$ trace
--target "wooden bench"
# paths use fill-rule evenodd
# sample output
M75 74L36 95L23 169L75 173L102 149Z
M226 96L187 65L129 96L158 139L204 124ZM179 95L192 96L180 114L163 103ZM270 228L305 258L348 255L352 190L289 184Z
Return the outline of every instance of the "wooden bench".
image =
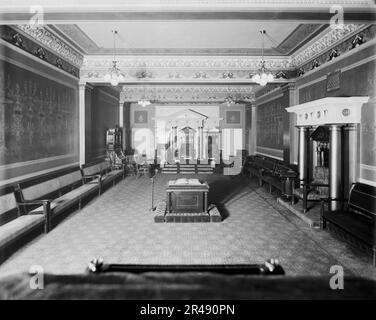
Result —
M296 172L289 167L278 163L276 163L273 170L264 173L261 178L264 181L269 184L269 192L272 193L272 187L274 187L279 190L280 190L283 195L289 198L292 198L293 185L297 176L297 172Z
M99 183L99 192L101 195L104 185L105 185L111 182L115 184L118 178L124 179L125 175L125 168L124 164L121 165L121 169L117 169L112 167L110 161L99 162L101 163L89 164L82 167L82 175L84 182L93 183Z
M17 202L15 196L13 192L0 195L0 214L1 216L5 215L10 212L17 212L14 219L7 221L8 220L3 221L4 224L0 225L0 263L6 259L6 249L10 245L14 243L25 235L29 233L38 227L42 227L44 223L45 219L43 213L28 215L20 215L18 212Z
M257 177L259 181L259 185L262 186L262 176L273 171L275 166L275 162L276 161L256 155L257 156L253 156L249 157L245 163L244 171L249 173L251 177L256 176Z
M282 193L284 195L288 197L292 197L292 192L294 180L298 173L291 168L281 163L280 161L266 157L257 155L255 156L251 156L246 159L243 169L243 173L248 173L252 176L256 176L258 178L260 187L265 181L269 186L269 191L272 192L272 187L279 189Z
M351 188L349 193L349 197L346 209L333 212L329 210L325 210L325 201L321 201L321 224L323 229L327 227L327 222L334 225L358 240L362 243L372 247L373 259L373 266L376 266L376 230L375 226L376 212L376 188L362 183L354 183ZM340 199L328 199L328 201L338 200Z
M100 190L100 183L94 182L84 184L80 168L72 172L22 189L19 184L15 188L15 195L20 216L41 215L44 217L44 229L46 234L51 228L51 220L59 214L69 208L77 204L80 209L81 205L83 199L91 194Z

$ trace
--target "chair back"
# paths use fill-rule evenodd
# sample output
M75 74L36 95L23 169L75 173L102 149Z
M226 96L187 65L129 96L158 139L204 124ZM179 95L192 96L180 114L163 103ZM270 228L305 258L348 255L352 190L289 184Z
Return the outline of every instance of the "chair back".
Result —
M348 207L357 212L365 215L375 220L376 214L376 187L357 182L352 185L350 190L348 203Z

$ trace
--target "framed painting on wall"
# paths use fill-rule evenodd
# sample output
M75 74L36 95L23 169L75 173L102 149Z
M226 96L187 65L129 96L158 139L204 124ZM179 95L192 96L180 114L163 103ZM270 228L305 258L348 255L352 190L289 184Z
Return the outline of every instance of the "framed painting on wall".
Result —
M241 124L241 111L226 111L226 123L229 124Z
M134 123L137 124L148 124L148 111L144 110L135 110L134 113Z

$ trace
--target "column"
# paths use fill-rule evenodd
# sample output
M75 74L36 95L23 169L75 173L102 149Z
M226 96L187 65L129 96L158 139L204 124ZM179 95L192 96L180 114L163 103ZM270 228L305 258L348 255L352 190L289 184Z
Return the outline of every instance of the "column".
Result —
M329 180L329 188L330 198L335 199L342 199L342 182L341 158L342 154L341 141L341 125L330 125L330 145L329 168L330 177ZM330 210L334 211L341 209L341 201L337 200L330 201Z
M359 132L359 128L357 124L351 124L343 128L344 139L343 148L344 146L343 155L344 160L343 163L344 167L343 184L344 189L343 192L344 196L347 197L352 183L356 182L359 177L359 139L360 141Z
M298 161L299 175L300 185L302 186L303 182L307 180L308 178L308 135L309 131L308 127L298 127L299 132L299 136L298 157Z
M254 105L252 105L251 110L252 118L251 125L250 144L250 154L252 155L256 153L257 135L257 127L256 110L256 106Z
M197 153L197 158L200 162L201 158L201 133L202 127L198 127L198 131L197 148L198 155Z
M177 126L176 126L172 128L173 130L173 158L174 160L178 159L176 157L176 152L178 144L177 141Z
M79 86L79 164L81 165L85 164L85 111L85 91L86 83L80 83Z
M316 148L317 150L317 141L315 141L311 139L309 139L309 149L308 153L309 157L309 175L308 179L313 179L314 170L317 165L318 161L317 153ZM309 132L309 136L314 132L316 128L312 128Z
M200 164L204 158L204 136L203 131L204 127L201 127L200 134Z
M119 127L123 128L124 126L124 103L125 102L121 101L119 103Z

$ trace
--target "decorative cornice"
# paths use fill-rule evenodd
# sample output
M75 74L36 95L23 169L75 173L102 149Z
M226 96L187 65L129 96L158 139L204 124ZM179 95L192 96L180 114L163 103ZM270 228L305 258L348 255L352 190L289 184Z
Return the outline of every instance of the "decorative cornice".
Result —
M134 56L119 56L117 65L126 76L126 82L142 82L146 81L153 82L195 82L199 83L206 82L231 82L250 83L252 74L259 69L261 65L261 57L193 57L171 56L159 57L161 56L148 56L144 57ZM89 82L104 83L104 76L109 68L112 64L112 58L100 56L85 56L81 70L81 80ZM294 69L289 59L285 57L272 57L267 59L266 68L276 73L282 70L288 72ZM280 79L276 82L285 82L288 80Z
M57 55L52 51L47 48L42 47L39 43L32 38L26 35L18 29L14 28L14 29L6 25L2 25L4 26L0 26L0 38L7 42L11 46L32 55L32 56L61 70L68 73L77 78L79 78L79 68L66 61L65 59Z
M306 0L131 0L123 1L113 0L106 1L106 8L112 8L116 6L120 9L125 10L134 10L134 11L143 9L160 8L162 5L164 9L185 10L215 8L219 11L230 8L256 8L269 7L273 8L284 7L292 7L294 8L302 6L310 8L326 7L334 5L340 5L346 7L363 7L367 8L373 4L373 0L322 0L318 1ZM69 8L74 6L82 8L83 7L89 7L94 8L103 7L103 2L98 0L85 1L80 1L79 6L75 0L66 0L65 5ZM52 3L48 0L40 0L38 3L52 9L60 6L56 3ZM8 6L12 7L14 6L21 7L26 4L21 0L13 0L11 5Z
M154 69L163 68L185 69L190 68L210 69L231 70L257 70L260 66L262 58L257 56L249 57L242 57L224 56L218 57L214 56L204 57L193 57L171 56L164 57L156 56L147 56L143 57L137 56L119 56L117 59L119 68L141 69L140 68ZM111 65L112 57L108 56L96 56L85 56L82 66L83 69L88 68L107 68ZM266 64L266 67L271 70L292 69L293 66L287 57L274 57L268 57Z
M297 52L292 55L292 64L298 68L307 63L307 61L311 60L328 50L332 47L337 45L345 40L366 26L361 24L344 24L343 28L339 29L333 29L329 28L324 35L320 35L313 40L313 41Z
M131 85L125 85L120 93L120 101L125 102L134 102L139 100L144 97L153 101L158 101L158 103L181 102L204 102L223 103L225 98L229 96L232 96L234 100L241 100L245 103L254 101L254 86L235 85L231 86L215 85L208 85L204 86L196 85L177 85L173 86L165 85L151 85L147 86Z
M17 25L16 28L29 36L34 39L48 49L52 51L73 65L79 68L82 64L83 60L83 57L80 53L73 49L46 29L45 27L38 25L26 24L21 25Z

